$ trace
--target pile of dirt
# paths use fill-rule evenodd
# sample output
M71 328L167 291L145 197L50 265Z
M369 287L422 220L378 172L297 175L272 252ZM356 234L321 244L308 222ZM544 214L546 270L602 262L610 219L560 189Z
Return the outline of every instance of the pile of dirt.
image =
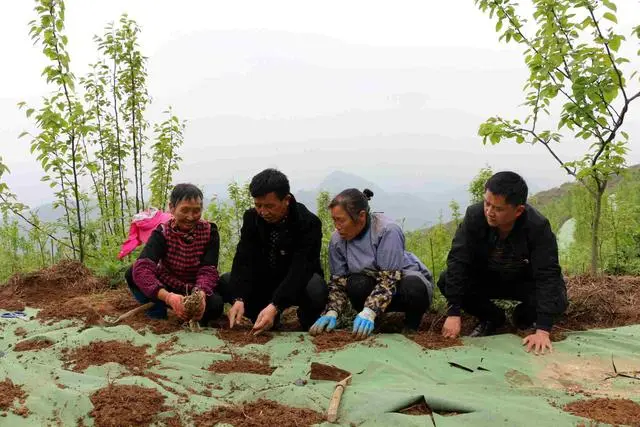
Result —
M323 333L313 337L312 340L315 346L317 352L331 351L340 349L350 344L357 343L360 345L371 347L378 347L383 346L376 342L374 337L370 337L363 340L358 340L350 331L344 330L337 330L331 332Z
M212 427L222 423L232 425L235 427L260 427L267 426L290 427L298 427L309 426L320 423L324 421L324 416L318 412L308 409L289 407L270 400L260 399L254 402L226 407L217 407L206 413L194 416L193 420L196 427Z
M564 410L574 415L613 425L619 425L640 426L640 404L627 399L615 399L599 398L597 399L577 401L564 406Z
M55 342L47 338L39 338L35 338L19 342L14 347L14 351L20 352L23 351L30 351L34 350L37 351L52 346Z
M27 331L23 327L19 327L14 330L14 335L20 337L24 337L27 335Z
M29 411L24 404L27 396L22 387L13 383L9 378L5 378L5 380L0 383L0 411L5 411L10 410L14 413L27 418ZM14 406L15 400L17 400L21 406Z
M230 360L217 361L211 364L207 369L212 372L219 373L228 373L235 372L250 373L262 375L271 375L276 368L270 366L270 360L268 355L262 355L253 360L251 359L243 358L234 354Z
M640 323L640 277L628 276L596 276L583 275L567 278L567 289L570 305L563 319L557 325L568 330L582 330L598 328L609 328Z
M332 365L328 365L315 362L312 362L310 368L310 379L315 380L326 380L338 382L350 376L351 374L350 372L336 367Z
M58 264L35 272L24 274L17 274L11 277L5 286L0 289L0 308L8 310L15 309L26 306L40 308L64 301L79 295L94 293L108 289L109 283L107 279L94 276L92 272L80 262L74 261L63 261Z
M251 344L258 344L263 345L273 339L273 334L268 332L264 332L258 335L254 335L251 330L251 325L236 325L233 329L229 329L228 326L220 327L217 331L217 336L224 341L239 346L243 346Z
M99 366L110 362L114 362L124 366L133 371L142 371L155 363L153 357L147 354L147 349L150 345L138 346L133 345L131 342L123 342L112 340L110 341L96 341L89 344L72 350L66 349L63 350L63 360L65 363L65 368L72 366L74 371L79 372L83 371L90 366Z
M165 397L155 389L132 385L116 385L110 384L106 387L98 390L89 397L94 407L89 415L94 418L95 425L99 427L132 426L147 426L153 423L157 414L167 409L164 405Z
M410 339L426 349L434 350L458 346L463 346L463 341L459 338L452 339L443 337L441 333L429 331L428 331L414 333L405 335Z
M283 311L280 317L280 323L277 329L280 331L288 332L301 331L303 330L298 318L297 313L297 307L293 306L288 308Z

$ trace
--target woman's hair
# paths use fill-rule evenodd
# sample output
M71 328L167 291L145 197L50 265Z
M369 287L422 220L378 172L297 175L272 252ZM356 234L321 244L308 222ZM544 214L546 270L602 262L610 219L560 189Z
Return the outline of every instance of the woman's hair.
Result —
M341 206L353 221L356 221L357 217L361 211L365 211L367 214L370 212L369 201L373 196L374 194L371 190L365 189L362 191L354 188L350 188L344 190L334 197L327 208L331 209L337 206Z
M193 184L187 183L182 183L176 185L173 189L170 196L170 202L173 207L176 207L178 203L184 200L198 200L203 201L203 194L201 190Z

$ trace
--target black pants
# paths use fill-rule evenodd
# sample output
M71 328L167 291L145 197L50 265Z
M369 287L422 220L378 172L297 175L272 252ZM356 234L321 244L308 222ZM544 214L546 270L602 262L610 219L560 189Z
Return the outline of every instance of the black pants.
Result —
M405 326L412 329L418 329L424 314L428 309L430 304L429 294L423 280L417 276L409 275L403 277L396 286L396 291L390 303L384 312L405 312ZM377 284L375 278L365 274L351 274L347 280L346 292L353 308L358 311L362 310L365 302Z
M516 326L521 329L529 328L537 320L535 282L524 280L518 283L503 283L498 280L486 277L476 282L477 284L468 288L462 300L462 309L467 313L477 318L481 321L491 321L501 326L505 321L505 315L504 310L495 305L491 300L495 299L512 300L521 302L516 307L513 314L513 319ZM440 275L438 286L442 294L446 296L446 270Z
M145 312L149 317L162 319L167 318L167 306L164 302L157 299L151 299L144 294L134 282L132 271L132 267L130 267L125 274L126 281L135 299L141 304L153 301L155 302L155 306ZM205 311L202 318L199 323L203 326L207 325L212 321L220 317L223 313L224 303L222 296L218 292L214 292L210 295L206 296L206 300ZM169 290L173 292L177 291Z
M317 319L325 308L328 301L328 288L323 278L319 274L314 274L305 287L302 288L292 305L297 305L297 316L304 330L308 330ZM253 322L255 322L260 312L268 305L272 302L272 296L276 286L269 286L264 283L259 283L254 286L251 292L244 301L245 309L245 316ZM230 273L225 273L220 278L218 285L217 290L222 296L225 302L231 302L233 294L230 283ZM289 307L278 307L283 310Z

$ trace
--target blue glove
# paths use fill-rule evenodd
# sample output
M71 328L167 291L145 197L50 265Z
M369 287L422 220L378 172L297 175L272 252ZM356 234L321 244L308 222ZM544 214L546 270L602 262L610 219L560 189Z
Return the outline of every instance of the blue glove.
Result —
M319 318L312 326L308 332L312 335L317 335L325 331L329 332L333 330L336 326L337 318L337 314L334 310L330 310L324 315Z
M354 321L353 328L353 334L355 334L357 339L363 339L370 335L373 330L374 326L374 322L376 315L374 311L366 307L356 316Z

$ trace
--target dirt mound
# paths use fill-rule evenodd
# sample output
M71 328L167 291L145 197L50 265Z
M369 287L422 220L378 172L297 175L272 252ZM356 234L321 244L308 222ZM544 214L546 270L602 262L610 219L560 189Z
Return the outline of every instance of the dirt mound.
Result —
M340 349L350 344L355 343L370 347L378 347L383 346L375 341L375 337L370 337L363 340L358 340L350 331L342 330L334 331L320 334L311 338L314 344L317 352L331 351Z
M250 373L262 375L271 375L276 368L269 365L270 361L269 356L265 355L260 356L255 360L243 358L236 355L232 355L232 359L229 360L217 361L211 364L207 369L212 372L219 373L228 373L235 372Z
M147 426L153 423L157 414L166 410L164 403L165 397L155 389L141 387L134 385L115 385L112 384L93 393L90 398L94 408L89 415L94 418L95 425L99 427L133 426Z
M14 330L14 335L20 337L24 337L28 334L27 333L26 329L19 327Z
M114 362L124 366L133 371L138 371L146 369L154 363L153 357L147 354L148 345L140 346L135 346L130 342L121 342L113 340L111 341L99 341L93 342L88 345L71 350L67 349L63 349L65 368L73 367L72 369L77 372L83 371L90 366L99 366L110 362Z
M584 400L578 401L565 405L564 410L574 415L613 425L627 425L636 427L640 426L640 404L627 399L614 399L598 398L600 399Z
M239 346L243 346L251 344L258 344L262 345L268 342L273 338L273 333L265 332L258 335L253 335L250 325L236 325L233 329L229 329L228 326L220 327L217 331L218 337L224 341Z
M0 382L0 411L5 411L10 410L14 413L27 418L29 411L24 405L27 395L19 385L15 385L8 377L4 381ZM14 406L15 400L17 400L22 406Z
M11 277L6 284L0 291L0 308L9 309L7 305L24 304L30 307L42 308L49 305L54 301L63 301L79 295L86 294L108 289L109 284L107 279L96 277L87 267L76 261L63 261L58 264L38 271L26 274L17 274Z
M28 340L22 341L18 343L14 346L14 351L20 352L23 351L29 351L33 350L37 351L52 346L55 342L47 338L34 338Z
M460 338L452 339L443 337L441 333L429 331L423 331L412 334L406 334L407 337L426 349L434 350L458 346L462 346L463 344Z
M296 427L309 426L320 423L324 420L324 416L318 412L308 409L289 407L270 400L260 399L258 401L226 407L219 407L200 415L195 416L193 420L196 427L212 427L220 423L224 423L232 425L235 427L261 427L265 426Z
M331 365L327 365L315 362L312 362L310 367L311 371L310 375L310 379L315 380L325 380L334 381L338 382L350 376L351 374L350 372L336 367Z
M570 277L567 282L567 289L570 305L564 317L557 325L570 330L583 330L595 328L608 328L640 323L640 277L626 276L605 276L595 277L587 275Z

